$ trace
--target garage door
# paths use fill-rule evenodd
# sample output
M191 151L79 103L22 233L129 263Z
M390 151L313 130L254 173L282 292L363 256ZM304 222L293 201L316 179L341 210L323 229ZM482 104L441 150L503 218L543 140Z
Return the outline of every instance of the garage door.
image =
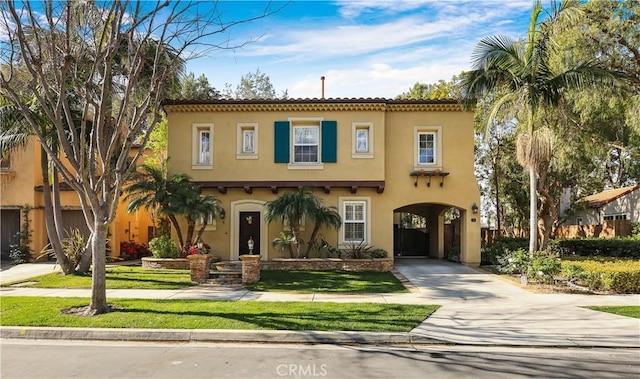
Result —
M63 230L71 232L74 229L78 229L83 236L85 241L88 241L89 235L90 237L90 232L85 220L82 210L62 210L62 218Z
M20 211L16 209L8 210L4 209L0 211L0 250L3 254L1 255L5 256L9 253L11 244L17 244L20 240L15 236L20 230Z

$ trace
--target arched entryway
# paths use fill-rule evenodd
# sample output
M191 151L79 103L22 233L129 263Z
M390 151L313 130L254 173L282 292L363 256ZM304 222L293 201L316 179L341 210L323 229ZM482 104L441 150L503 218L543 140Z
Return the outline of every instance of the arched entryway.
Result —
M268 258L268 224L264 221L264 205L266 202L258 200L239 200L231 203L230 220L231 224L230 233L230 244L231 248L230 255L231 260L239 259L239 255L250 254L249 249L248 242L251 238L253 249L252 254L260 254L264 260Z
M394 231L394 257L426 257L438 259L448 259L466 262L475 262L476 257L465 253L474 253L475 249L467 249L469 236L466 231L467 222L476 222L475 218L466 221L466 210L447 204L420 203L416 204L410 204L394 209L393 225Z

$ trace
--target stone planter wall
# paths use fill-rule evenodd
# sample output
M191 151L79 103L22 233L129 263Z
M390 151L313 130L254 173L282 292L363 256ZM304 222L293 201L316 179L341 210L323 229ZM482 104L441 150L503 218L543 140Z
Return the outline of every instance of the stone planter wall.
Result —
M212 256L204 254L190 255L189 254L188 259L190 267L190 277L192 281L200 284L204 283L208 280L209 276L210 267Z
M322 259L318 258L304 259L282 258L275 258L275 259L261 262L261 270L307 270L312 271L338 270L359 272L364 271L386 272L392 270L394 265L392 259L340 259L334 258Z
M189 260L186 258L162 258L144 257L141 259L143 268L166 269L180 269L189 270Z

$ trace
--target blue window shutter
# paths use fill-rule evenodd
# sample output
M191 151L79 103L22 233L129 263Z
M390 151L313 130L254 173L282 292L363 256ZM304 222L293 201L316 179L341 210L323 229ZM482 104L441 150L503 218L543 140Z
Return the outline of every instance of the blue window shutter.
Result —
M322 129L321 133L322 137L322 162L333 163L337 162L337 121L322 121Z
M290 129L290 123L287 121L276 121L274 127L275 134L274 153L274 163L289 163L290 147L289 139Z

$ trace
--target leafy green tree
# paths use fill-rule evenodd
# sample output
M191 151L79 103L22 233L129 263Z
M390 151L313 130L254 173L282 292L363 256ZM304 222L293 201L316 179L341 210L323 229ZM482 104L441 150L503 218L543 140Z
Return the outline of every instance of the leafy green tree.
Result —
M280 95L277 95L275 88L271 82L270 77L258 69L254 72L249 72L241 77L240 82L233 91L231 84L227 84L223 95L228 98L241 99L274 99L279 98L284 99L288 98L288 91L284 90Z
M518 109L517 119L522 122L516 143L516 159L529 172L530 216L530 237L529 250L531 255L537 248L538 226L538 214L537 181L540 167L550 161L553 147L553 131L547 123L536 124L538 114L544 108L557 106L566 90L583 88L600 83L607 79L613 82L613 74L599 66L588 63L580 63L560 68L552 61L555 53L554 28L561 18L576 19L579 14L579 3L572 1L564 1L553 7L548 18L540 21L543 9L539 0L534 3L531 15L528 32L524 41L516 41L506 36L493 36L482 39L472 54L473 66L472 71L463 73L461 81L462 93L467 103L471 103L477 98L501 91L503 95L494 101L489 119L493 118L502 107L510 106Z
M436 84L428 84L417 82L414 85L409 91L396 96L396 99L432 99L430 100L445 99L460 98L459 88L456 83L458 81L458 77L454 75L450 81L439 80Z
M196 80L195 74L191 72L183 78L180 83L180 91L179 96L184 99L208 100L221 98L220 92L209 84L208 78L202 73Z

